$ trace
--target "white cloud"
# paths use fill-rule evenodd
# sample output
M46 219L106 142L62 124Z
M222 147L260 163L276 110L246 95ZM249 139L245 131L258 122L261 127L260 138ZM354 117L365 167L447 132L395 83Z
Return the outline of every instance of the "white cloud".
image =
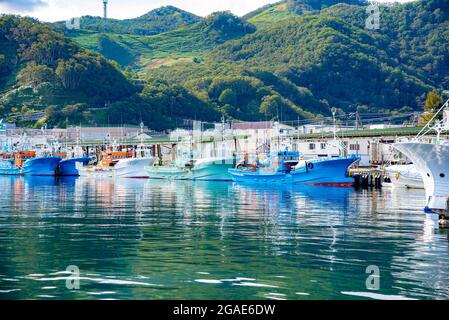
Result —
M172 5L201 16L205 16L213 12L218 11L229 10L238 15L243 15L266 4L275 2L278 0L151 0L109 0L109 17L118 19L133 18L142 15L151 10L166 5ZM85 15L101 16L103 11L103 0L0 0L0 12L30 15L44 21L58 21ZM412 1L414 0L400 0L400 2ZM379 0L383 2L391 2L388 0Z

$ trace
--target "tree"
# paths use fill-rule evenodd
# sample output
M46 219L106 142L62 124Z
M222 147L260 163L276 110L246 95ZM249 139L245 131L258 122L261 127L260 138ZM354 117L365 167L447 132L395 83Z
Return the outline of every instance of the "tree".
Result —
M268 96L264 97L262 102L260 106L260 112L270 117L274 120L279 118L282 105L282 100L280 96L276 95L270 95L272 96Z
M54 71L50 68L45 65L38 65L34 61L29 63L25 68L21 70L17 76L17 80L20 85L27 86L35 87L42 83L47 82L54 82L56 79Z
M69 59L68 61L60 60L56 69L56 74L61 82L64 88L69 89L77 89L80 84L82 72L87 70L84 66L74 59Z
M425 102L424 109L425 112L422 116L420 122L421 126L426 124L433 118L435 114L442 105L443 104L443 100L441 96L439 96L435 89L427 94L427 97Z
M233 90L231 89L224 89L219 98L219 102L221 105L225 105L228 104L232 106L236 106L237 98L237 97Z

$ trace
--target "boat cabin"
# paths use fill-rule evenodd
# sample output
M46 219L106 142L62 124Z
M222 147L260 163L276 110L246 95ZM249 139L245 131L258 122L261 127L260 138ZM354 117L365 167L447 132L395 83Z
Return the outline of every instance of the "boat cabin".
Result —
M14 155L15 166L18 168L22 168L24 162L30 159L32 159L36 157L36 152L34 151L23 151L19 152L16 152Z
M120 160L130 158L132 157L132 152L116 151L112 152L107 152L101 155L100 158L100 162L101 166L106 167L112 167L116 165Z

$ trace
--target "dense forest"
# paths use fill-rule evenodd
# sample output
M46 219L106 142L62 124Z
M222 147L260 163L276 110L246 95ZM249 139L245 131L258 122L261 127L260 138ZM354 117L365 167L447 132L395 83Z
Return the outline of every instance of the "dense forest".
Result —
M44 120L51 125L137 123L142 121L156 129L172 128L182 123L183 119L214 121L225 115L228 119L245 120L293 120L329 116L331 107L336 107L342 112L409 112L422 109L426 95L433 90L442 90L449 87L449 0L431 0L385 6L381 6L381 29L369 30L365 28L367 2L363 0L286 0L267 6L239 18L228 12L219 12L202 19L172 7L165 7L138 18L148 24L131 23L127 20L110 20L108 33L96 32L102 26L101 19L85 17L80 31L64 31L60 24L42 24L34 20L4 15L0 19L0 118L44 110L46 115L40 121L27 123L38 127Z

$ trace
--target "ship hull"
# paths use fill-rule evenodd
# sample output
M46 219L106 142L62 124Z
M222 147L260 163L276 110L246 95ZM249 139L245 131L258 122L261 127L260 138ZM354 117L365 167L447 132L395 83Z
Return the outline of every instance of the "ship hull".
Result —
M195 166L191 168L187 167L165 166L161 166L147 167L146 170L151 180L152 179L177 180L213 181L232 181L232 176L229 172L235 165L235 160L231 159L206 159L204 160L199 160Z
M253 183L260 184L284 184L291 183L291 176L284 173L271 172L255 171L254 172L246 170L236 169L232 169L228 171L232 175L234 182L253 184Z
M289 174L280 172L272 172L261 169L254 171L236 169L228 171L232 174L234 181L238 182L267 184L271 183L294 184L301 184L321 186L331 186L350 187L355 185L354 179L347 176L349 166L360 160L358 158L341 158L321 160L313 160L308 162L304 162L304 165L297 168Z
M150 177L149 176L145 169L145 167L153 165L157 158L144 158L142 159L128 159L122 160L113 168L113 173L115 177L124 178L133 178L137 179L141 178L145 179Z
M423 180L426 193L427 203L427 207L432 210L448 212L449 186L449 145L441 145L413 142L395 144L394 147L410 159L414 164L416 168L421 175Z
M107 177L118 178L132 178L136 179L140 178L145 179L149 177L148 172L144 169L148 166L152 166L156 159L157 158L145 158L141 159L128 159L120 160L114 167L110 167L92 166L82 167L78 166L79 175L83 177L103 178Z
M360 160L360 158L354 157L344 158L326 159L307 162L302 166L296 169L291 173L292 177L292 184L302 184L326 186L333 186L350 187L355 185L355 181L354 178L348 176L348 171L349 167Z
M385 169L386 174L391 182L391 185L396 188L420 189L424 189L424 183L422 179L421 174L417 171L413 165L401 165L397 166L390 166Z
M0 162L0 175L18 175L20 174L20 170L19 169L15 167L14 163L10 160L1 159Z
M155 166L153 167L146 167L146 171L150 179L171 180L187 180L190 174L190 170L184 168L180 168L171 166Z
M47 158L40 158L30 159L24 162L21 172L23 175L34 176L56 176L58 166L62 158L56 157L49 157Z
M90 158L86 157L82 157L80 158L66 159L61 161L58 168L58 175L63 176L79 176L79 169L78 171L79 166L83 166L81 167L87 166L90 161Z
M219 159L214 159L210 160L204 161L198 163L191 171L191 179L199 181L232 181L232 177L229 170L235 167L235 161L232 159L223 160Z

